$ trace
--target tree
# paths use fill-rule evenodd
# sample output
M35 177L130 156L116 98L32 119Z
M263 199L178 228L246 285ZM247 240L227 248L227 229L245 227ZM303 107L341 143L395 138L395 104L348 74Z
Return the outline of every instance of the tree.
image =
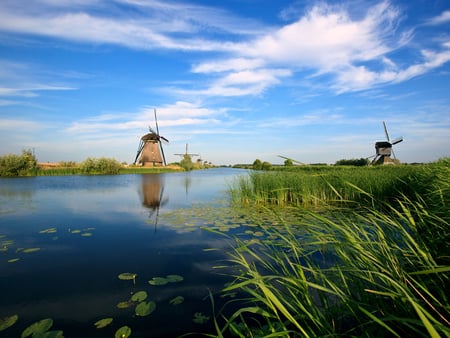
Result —
M37 165L37 161L35 156L31 150L23 150L22 155L8 154L0 157L0 176L13 176L32 175L36 174Z
M336 161L335 165L343 165L360 166L365 166L369 164L369 160L365 158L362 158L358 159L343 159Z
M287 159L284 161L284 165L287 166L293 166L293 161L291 159Z
M189 171L193 169L194 165L192 161L191 155L185 154L180 162L180 166L186 171Z
M261 170L262 168L262 163L260 159L256 159L253 163L253 169L256 170Z
M262 170L270 170L272 166L270 162L264 161L262 164Z

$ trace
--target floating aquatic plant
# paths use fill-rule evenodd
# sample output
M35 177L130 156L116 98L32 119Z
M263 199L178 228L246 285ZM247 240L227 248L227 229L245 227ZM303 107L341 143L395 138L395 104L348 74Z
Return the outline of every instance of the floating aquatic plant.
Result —
M115 333L115 338L128 338L131 334L132 331L131 330L128 326L122 326L122 327L118 329Z
M18 315L16 314L14 315L1 318L0 319L0 331L6 330L6 329L10 327L16 323L18 319Z
M126 300L128 301L123 301L119 302L116 306L118 307L116 308L122 309L129 308L133 306L134 306L135 302L134 302L130 300Z
M153 301L147 302L143 301L138 304L135 309L135 312L137 316L146 316L151 314L156 308L156 303Z
M118 275L118 278L122 280L133 280L134 285L135 284L135 280L137 276L137 274L135 273L131 273L125 272L127 273L122 273Z
M20 258L12 258L14 259L10 259L9 258L8 263L12 263L16 262L20 260Z
M97 329L103 328L111 324L113 320L113 318L106 318L99 320L93 325L95 325Z
M178 275L168 275L165 277L153 277L152 279L148 281L150 283L149 284L157 286L158 285L164 285L170 283L180 282L184 280L184 279L182 276Z
M29 253L36 252L41 250L41 248L36 247L34 248L28 248L23 250L23 253Z
M38 232L41 234L43 234L56 233L57 231L58 230L54 227L50 228L47 228L40 231Z
M170 304L174 305L178 305L184 302L184 297L182 296L178 296L174 298L169 301Z
M147 297L147 292L145 291L139 291L132 295L131 300L134 302L140 302L144 301Z
M209 316L205 316L204 314L200 312L196 312L194 315L194 318L191 320L195 323L199 324L203 324L207 322L210 318Z
M22 332L21 337L22 338L28 337L31 336L36 336L42 334L46 332L52 327L53 323L53 319L49 318L46 318L34 323L29 326Z
M157 286L158 285L164 285L168 283L169 282L166 278L162 277L153 277L152 279L148 281L149 283L149 284Z

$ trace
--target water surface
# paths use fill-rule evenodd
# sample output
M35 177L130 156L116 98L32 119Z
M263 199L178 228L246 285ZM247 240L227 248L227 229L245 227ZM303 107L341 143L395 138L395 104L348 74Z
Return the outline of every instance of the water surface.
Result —
M243 175L246 171L224 168L182 173L102 176L67 176L0 179L0 241L2 245L0 255L0 318L16 314L20 317L14 326L2 332L2 336L19 336L23 329L37 320L51 317L54 321L53 329L64 330L64 337L112 337L119 327L126 325L132 329L132 337L174 337L190 331L207 331L212 323L200 324L192 322L196 313L212 316L208 293L220 290L228 278L218 274L213 267L224 257L219 253L204 249L223 246L223 238L201 229L189 219L180 218L179 224L164 224L164 215L182 209L209 207L223 204L228 186L237 175ZM135 307L119 309L116 304L130 299L131 295L142 290L148 293L148 301L154 301L157 309L146 317L135 316ZM183 281L154 286L147 282L154 277L172 275L183 276ZM111 316L114 322L106 328L96 329L93 325L97 320ZM118 275L124 272L137 273L136 280L119 280ZM184 296L184 302L176 306L169 302L177 296Z

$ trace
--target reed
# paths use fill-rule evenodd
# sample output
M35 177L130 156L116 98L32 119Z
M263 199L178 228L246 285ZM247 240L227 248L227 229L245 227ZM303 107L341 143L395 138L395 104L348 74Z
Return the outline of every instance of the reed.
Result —
M358 204L372 204L376 201L387 201L395 199L401 191L408 195L416 193L418 189L423 190L423 186L418 186L419 178L426 166L385 166L383 167L359 167L347 168L337 167L305 169L294 171L251 172L248 176L239 177L230 188L230 194L234 203L241 204L248 204L288 206L316 206L354 202Z
M363 172L351 176L373 189L368 192L351 180L347 181L352 189L348 191L342 175L334 181L313 178L311 183L301 175L301 193L313 201L320 191L326 198L323 203L340 197L351 198L355 204L359 195L367 202L352 210L336 208L315 210L303 207L304 201L294 208L299 216L296 225L283 224L276 226L259 226L265 234L263 240L226 235L232 247L229 260L234 272L234 281L224 289L224 293L239 292L239 308L230 315L220 314L226 323L217 326L216 336L263 337L371 336L385 337L428 336L433 337L450 336L450 307L446 292L449 288L450 258L448 243L450 236L448 200L450 196L450 167L448 159L435 164L411 171L375 170L371 173L388 173L393 182L374 187L387 177L377 176L367 183ZM258 174L249 181L238 181L254 194L253 184L273 188L280 175L268 176ZM261 191L264 201L278 203L278 195L266 195ZM382 192L390 193L388 201L381 201ZM283 221L283 209L278 208L279 219ZM262 178L270 181L258 182ZM373 201L380 205L373 207Z

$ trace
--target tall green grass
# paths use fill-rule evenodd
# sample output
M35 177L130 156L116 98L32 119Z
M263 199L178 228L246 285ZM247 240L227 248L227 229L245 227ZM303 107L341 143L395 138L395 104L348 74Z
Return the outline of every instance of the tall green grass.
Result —
M415 193L418 189L422 190L424 186L418 186L421 182L418 178L423 172L426 166L403 166L363 167L322 167L318 169L311 170L303 168L293 172L287 171L252 172L247 176L239 177L230 190L233 202L240 204L248 204L288 206L321 206L325 205L352 202L370 204L377 200L387 201L394 199L401 192L409 195Z
M448 296L450 272L449 231L450 164L447 159L401 176L393 169L373 171L376 175L380 172L389 173L392 182L376 187L372 184L383 177L377 176L362 188L349 177L345 177L346 184L335 187L341 180L323 183L319 179L309 184L310 202L319 194L310 187L317 187L330 194L324 201L333 201L337 195L350 194L344 189L347 183L366 201L353 210L337 208L314 209L304 207L304 201L294 208L299 214L297 225L260 226L265 235L264 239L252 239L227 235L232 247L229 260L234 270L234 280L223 292L238 292L240 298L230 302L240 307L230 315L221 314L217 319L215 336L262 337L318 337L329 336L396 337L450 336L450 308ZM276 209L282 222L284 209ZM387 192L390 200L382 201L383 192ZM353 202L359 201L354 194ZM308 181L303 177L302 184ZM367 191L368 186L374 189Z

